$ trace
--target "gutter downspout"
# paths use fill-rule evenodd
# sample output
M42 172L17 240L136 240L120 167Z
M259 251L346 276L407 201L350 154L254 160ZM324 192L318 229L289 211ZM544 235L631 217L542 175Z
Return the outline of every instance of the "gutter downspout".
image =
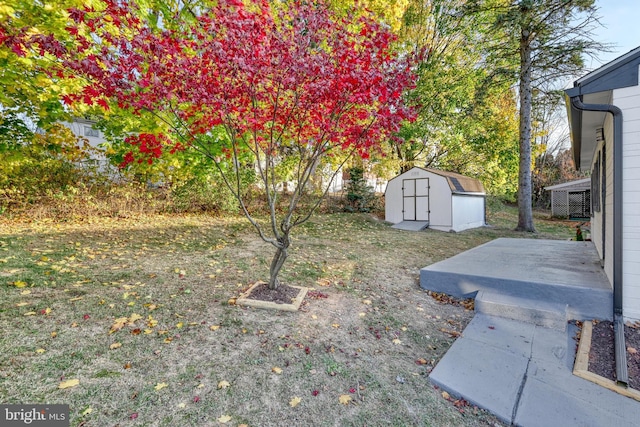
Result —
M591 111L606 112L613 115L614 125L613 152L613 258L613 308L616 372L617 382L627 386L628 382L628 373L626 357L626 349L624 333L623 306L623 277L622 273L623 257L622 227L623 215L622 193L623 189L623 158L622 154L623 144L623 120L622 111L619 107L609 104L584 104L579 95L571 97L571 105L579 111Z

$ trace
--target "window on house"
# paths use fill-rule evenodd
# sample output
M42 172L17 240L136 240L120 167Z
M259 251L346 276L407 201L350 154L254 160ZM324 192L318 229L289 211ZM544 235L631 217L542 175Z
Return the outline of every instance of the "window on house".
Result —
M600 152L598 152L596 160L593 165L593 169L591 175L591 214L601 211L600 188L601 178L600 180L601 166L601 157Z
M99 137L99 130L93 128L89 126L85 126L84 129L84 135L90 137Z

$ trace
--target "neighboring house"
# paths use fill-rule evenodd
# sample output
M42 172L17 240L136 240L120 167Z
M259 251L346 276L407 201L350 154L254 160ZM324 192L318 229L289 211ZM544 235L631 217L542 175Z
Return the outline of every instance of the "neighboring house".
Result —
M99 172L109 171L111 173L115 173L115 169L111 166L109 161L104 153L104 147L102 146L106 141L102 132L94 126L97 122L80 118L74 118L72 122L60 122L65 126L71 130L75 135L86 140L91 147L95 149L87 161L92 166L96 166Z
M420 221L427 222L429 227L441 231L460 231L485 225L485 193L483 185L479 180L455 173L427 168L415 167L389 180L385 193L385 220L393 224L397 224L404 221Z
M591 178L584 178L546 187L545 190L551 192L551 208L552 216L574 219L590 218L591 208Z
M613 286L614 300L614 315L617 319L640 320L640 89L639 82L640 46L574 82L574 87L566 90L567 105L575 164L578 169L591 171L591 206L591 238L599 254L605 272Z

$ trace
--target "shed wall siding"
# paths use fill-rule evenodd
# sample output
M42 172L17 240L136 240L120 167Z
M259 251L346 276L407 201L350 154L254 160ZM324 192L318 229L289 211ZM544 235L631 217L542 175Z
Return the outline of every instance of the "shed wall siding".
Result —
M612 103L622 109L624 122L623 127L623 249L623 309L626 320L640 320L640 85L627 88L614 90Z
M452 229L455 231L461 231L472 228L480 227L485 225L485 196L475 196L455 195L454 193L452 200L452 211L453 225Z

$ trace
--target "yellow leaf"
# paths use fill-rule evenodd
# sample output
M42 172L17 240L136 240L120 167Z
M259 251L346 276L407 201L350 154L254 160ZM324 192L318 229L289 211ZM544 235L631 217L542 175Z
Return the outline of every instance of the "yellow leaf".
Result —
M83 297L81 296L79 297L72 298L68 301L73 302L78 301L83 299Z
M45 352L46 352L46 350L42 348L38 348L36 351L36 353L41 354Z
M146 329L142 332L144 332L144 334L150 334L154 331L151 329Z
M27 302L19 302L21 303L16 303L16 307L20 307L25 306L30 304Z
M443 398L447 400L451 399L450 398L450 396L448 392L444 391L441 393Z
M153 388L157 391L158 391L168 386L168 384L164 382L160 383L157 383L155 387Z
M352 398L350 395L342 394L344 395L340 395L339 400L340 403L344 405L348 405L352 400Z
M29 290L24 290L19 294L23 295L27 295L31 294L31 291Z
M51 335L51 338L55 338L57 337L57 333L56 331L52 331L50 335Z
M332 324L332 327L335 328L339 328L340 326L340 324L336 323Z
M213 331L215 331L219 329L221 327L218 325L211 325L209 329Z
M273 367L272 369L272 373L273 372L277 374L281 374L283 372L281 368L277 367Z
M392 340L393 344L397 345L402 344L402 341L400 339L396 338Z
M120 348L122 345L121 343L118 342L114 343L113 343L108 347L113 350L114 349Z
M231 416L227 415L223 415L217 419L217 421L223 424L224 424L230 421L231 420Z
M219 382L217 387L219 388L217 389L224 389L230 386L230 383L228 381L224 380L223 380Z
M179 329L183 327L183 322L180 322L176 324L176 328L178 328Z
M312 319L317 319L318 318L317 315L312 315L312 317L311 315Z
M13 285L18 288L22 288L27 286L27 283L23 281L17 281L13 282Z
M85 416L91 413L94 410L90 407L88 407L88 408L84 410L81 414L81 416Z
M366 299L361 302L366 305L371 305L372 303L372 301L367 299Z
M366 315L366 313L362 312L360 312L359 315L361 317L365 317Z
M128 303L127 306L135 306L135 302L133 301L132 301Z
M111 333L113 333L121 329L125 326L128 321L128 317L122 317L115 319L115 320L111 327L110 332Z
M60 389L64 389L74 387L78 385L79 383L79 379L69 379L71 380L67 380L60 383L58 387Z
M30 316L38 314L34 311L32 311L30 312L24 313L24 316Z
M51 313L52 309L48 307L45 310L44 308L43 314L46 314L47 315Z
M295 397L290 400L289 404L291 407L295 407L301 402L301 398L299 397Z
M183 403L178 404L178 408L181 408L182 409L186 407L186 403L183 402Z

